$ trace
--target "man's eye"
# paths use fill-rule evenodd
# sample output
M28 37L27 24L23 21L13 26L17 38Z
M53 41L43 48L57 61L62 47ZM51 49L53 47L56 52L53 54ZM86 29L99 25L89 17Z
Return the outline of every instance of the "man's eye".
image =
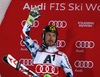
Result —
M50 34L47 35L50 36Z
M53 37L56 37L56 35L53 35Z

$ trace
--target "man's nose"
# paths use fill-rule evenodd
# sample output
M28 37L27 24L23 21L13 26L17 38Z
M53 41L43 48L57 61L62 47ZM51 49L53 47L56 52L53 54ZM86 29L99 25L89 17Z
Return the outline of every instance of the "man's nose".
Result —
M53 38L53 36L50 36L51 41Z

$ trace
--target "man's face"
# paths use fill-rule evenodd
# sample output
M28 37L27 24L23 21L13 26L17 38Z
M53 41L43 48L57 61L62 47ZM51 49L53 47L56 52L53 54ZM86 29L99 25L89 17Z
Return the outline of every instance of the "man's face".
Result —
M55 44L56 38L56 33L51 32L47 32L45 35L45 41L49 46L53 46Z

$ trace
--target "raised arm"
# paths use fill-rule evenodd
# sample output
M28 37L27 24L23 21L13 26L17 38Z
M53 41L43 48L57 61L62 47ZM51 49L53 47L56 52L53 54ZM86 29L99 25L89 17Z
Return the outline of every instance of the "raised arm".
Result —
M37 49L39 48L39 45L35 44L33 41L29 36L29 31L30 33L31 26L35 20L39 18L41 14L40 12L39 14L39 8L37 7L33 8L32 8L29 14L29 16L22 30L21 37L25 45L30 52L35 54Z

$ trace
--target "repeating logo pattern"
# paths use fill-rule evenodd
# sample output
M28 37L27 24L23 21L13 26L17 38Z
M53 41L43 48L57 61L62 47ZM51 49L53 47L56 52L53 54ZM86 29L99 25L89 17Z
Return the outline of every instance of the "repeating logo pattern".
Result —
M76 47L79 48L94 48L95 44L93 41L77 41L75 44Z
M34 63L32 59L24 59L22 58L18 61L21 63L25 66L34 66Z
M65 47L66 46L66 42L63 40L57 40L57 47Z
M76 60L74 64L75 67L78 68L92 68L94 65L95 64L91 61L84 61L80 60L82 61Z
M67 26L67 22L63 20L64 21L58 20L60 21L54 20L50 20L52 21L49 21L48 25L52 25L57 27L58 28L65 28Z

